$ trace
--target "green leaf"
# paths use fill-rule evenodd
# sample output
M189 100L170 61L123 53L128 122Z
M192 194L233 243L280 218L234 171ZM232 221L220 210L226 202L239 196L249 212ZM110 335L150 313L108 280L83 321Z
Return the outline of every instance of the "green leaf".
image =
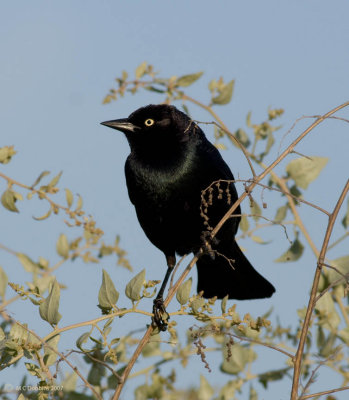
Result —
M48 185L50 187L55 187L58 183L59 181L63 171L62 171L52 179Z
M99 306L101 309L108 310L112 309L118 300L119 296L119 294L115 288L115 287L108 273L103 269L102 284L100 288L98 296Z
M349 327L346 327L338 332L338 335L341 340L347 345L349 345ZM1 336L0 339L1 341Z
M127 297L133 301L137 301L141 299L141 294L140 294L143 284L145 281L145 269L142 270L142 271L138 273L135 277L130 280L125 289L125 293Z
M41 378L42 377L42 373L40 367L36 365L33 363L25 363L27 370L30 374L37 377L37 378Z
M250 202L250 211L254 220L257 222L262 214L261 208L255 200L253 200L251 204Z
M12 326L10 331L9 334L9 338L14 340L17 342L21 342L26 343L28 338L27 324L22 324L23 326L15 322Z
M83 201L81 196L78 193L78 197L77 206L75 210L77 212L81 210L83 205Z
M6 189L8 190L5 190L1 197L1 202L4 207L8 210L14 212L19 212L19 211L14 203L18 200L14 191L10 189Z
M229 295L226 295L222 300L221 304L221 308L222 314L225 314L226 312L226 308L227 302L229 298Z
M249 400L258 400L258 394L256 390L254 389L252 385L250 387Z
M259 375L259 382L263 385L266 390L267 387L269 382L275 381L283 379L283 378L290 368L289 367L281 369L269 371L265 373Z
M5 164L6 164L11 160L12 156L16 154L16 151L15 151L13 146L5 146L1 148L0 149L0 163Z
M49 174L51 173L48 171L43 171L35 181L31 187L34 188L42 179L43 178Z
M197 72L199 73L190 74L179 77L176 82L176 85L182 87L187 87L194 83L196 81L202 76L203 72Z
M215 104L223 105L228 104L231 100L233 92L234 84L234 82L236 81L232 80L223 87L223 89L221 89L219 94L216 97L212 98L212 103Z
M38 271L39 267L40 266L31 259L31 258L26 255L22 253L17 253L17 256L22 265L26 271L31 273L36 272Z
M304 249L304 247L297 237L296 239L292 244L288 250L276 260L273 261L277 262L287 262L296 261L302 256Z
M330 293L326 292L317 302L315 306L315 310L317 313L319 322L317 323L324 328L331 331L336 330L341 321L341 319L338 314L336 310L334 302Z
M136 68L135 73L135 77L138 79L145 75L147 68L147 63L144 61Z
M286 171L293 180L295 181L296 185L304 189L306 189L310 183L316 179L322 170L326 165L328 161L328 158L314 156L310 159L303 157L301 157L291 161L286 167Z
M8 278L3 268L0 265L0 297L3 298L5 297L6 287L7 289Z
M231 353L228 360L228 346L224 344L223 355L224 359L221 368L222 371L229 374L237 374L243 371L246 365L250 363L256 359L257 355L250 347L246 347L239 344L229 345Z
M150 341L145 345L142 351L142 355L145 357L151 357L161 355L160 346L161 338L159 334L155 334L157 335L152 336Z
M239 129L235 131L234 135L243 146L247 148L250 144L250 141L248 136L246 132L242 129ZM232 139L232 143L235 144L236 147L238 145Z
M38 217L33 216L33 219L37 220L35 221L40 221L48 218L51 214L53 209L52 210L52 206L43 216L39 217Z
M69 209L72 206L73 202L73 196L72 192L68 189L67 188L65 189L66 195L66 199L68 207Z
M48 322L52 325L57 325L60 319L61 319L61 315L58 311L59 307L60 295L60 288L58 283L56 279L55 279L52 284L50 292L48 296L44 301L44 302L40 304L39 308L39 312L42 319Z
M343 219L342 218L342 223L344 227L344 228L348 228L349 226L349 198L348 200L348 204L346 213Z
M287 203L286 205L282 206L277 209L277 211L276 215L274 219L275 222L281 222L286 218L288 207Z
M207 380L203 375L200 375L200 384L197 395L199 400L211 400L213 396L214 392L214 390Z
M329 268L324 268L324 272L321 277L321 280L319 286L319 291L321 291L327 287L330 284L337 280L341 277L340 274L333 269ZM349 273L349 257L348 255L336 259L331 261L329 264L335 267L344 275L348 273ZM338 285L342 285L345 283L343 278L343 281L339 282Z
M249 224L248 219L246 215L242 215L240 224L239 226L241 230L245 233L247 232L249 228Z
M90 336L91 332L91 331L83 333L78 339L77 338L76 345L80 350L85 351L87 351L82 348L82 344L85 343L86 343Z
M54 350L58 351L58 343L60 339L60 335L57 335L51 338L46 342L51 348L47 346L44 347L44 355L43 359L46 366L50 366L54 364L57 358L57 354Z
M322 357L326 358L334 354L335 343L337 338L337 335L332 333L330 333L326 339L323 345L319 350L319 355Z
M145 86L144 89L154 92L158 93L162 93L161 94L166 92L165 90L157 88L157 87L151 85L149 86Z
M199 313L199 309L204 305L205 301L205 299L201 297L198 297L190 303L190 306L194 314L195 314Z
M181 285L178 289L176 294L176 298L178 302L182 305L185 305L188 301L189 300L192 283L192 278L190 278Z
M67 259L69 256L69 243L67 238L65 234L61 234L58 239L56 245L56 250L59 255L65 259Z

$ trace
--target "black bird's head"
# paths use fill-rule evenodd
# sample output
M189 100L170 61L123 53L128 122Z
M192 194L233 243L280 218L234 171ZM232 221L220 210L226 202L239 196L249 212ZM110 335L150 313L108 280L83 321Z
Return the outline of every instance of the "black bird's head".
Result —
M140 152L148 152L155 147L159 150L164 151L175 151L176 148L182 148L186 143L190 141L191 137L195 136L195 132L200 130L196 124L185 114L172 105L160 104L158 105L150 105L140 108L135 111L127 118L120 119L102 122L101 124L123 132L126 136L129 142L131 149Z

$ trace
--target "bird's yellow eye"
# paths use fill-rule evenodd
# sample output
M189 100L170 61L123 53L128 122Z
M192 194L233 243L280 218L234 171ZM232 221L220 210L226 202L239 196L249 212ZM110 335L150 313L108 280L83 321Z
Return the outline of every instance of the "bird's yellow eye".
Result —
M144 122L147 127L148 125L148 127L153 125L154 124L154 120L152 119L146 119L148 120L144 120L146 121Z

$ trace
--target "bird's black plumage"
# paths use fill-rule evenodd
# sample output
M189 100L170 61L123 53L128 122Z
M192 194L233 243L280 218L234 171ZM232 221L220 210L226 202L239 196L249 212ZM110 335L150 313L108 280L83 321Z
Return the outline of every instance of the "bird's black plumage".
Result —
M129 196L136 209L138 219L149 240L165 254L169 268L173 267L175 260L175 253L181 255L198 252L205 242L205 232L215 226L238 197L233 181L233 175L218 151L206 138L202 130L188 116L172 106L164 105L151 105L138 109L125 119L104 122L103 124L125 133L131 149L125 165L125 172ZM227 295L233 299L250 299L270 297L275 291L274 287L253 268L236 243L235 238L240 220L240 206L234 216L227 221L212 242L208 245L211 251L202 255L197 262L198 276L198 292L202 291L205 298L216 296L221 299Z

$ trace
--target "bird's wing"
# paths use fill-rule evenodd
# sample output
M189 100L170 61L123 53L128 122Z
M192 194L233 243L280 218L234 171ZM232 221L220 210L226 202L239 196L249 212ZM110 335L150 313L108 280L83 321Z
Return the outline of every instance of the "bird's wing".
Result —
M135 182L134 175L130 167L129 163L129 159L127 158L125 165L125 174L128 192L130 200L133 203L131 204L135 204L136 196L136 187Z

